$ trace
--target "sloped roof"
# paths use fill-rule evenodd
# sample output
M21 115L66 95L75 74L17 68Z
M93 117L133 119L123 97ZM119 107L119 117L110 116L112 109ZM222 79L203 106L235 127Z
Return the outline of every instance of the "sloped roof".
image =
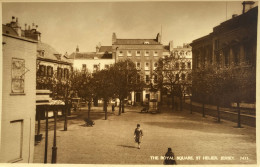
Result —
M92 59L96 58L101 59L112 59L112 54L107 53L103 54L98 54L95 52L77 52L79 53L73 52L70 56L69 54L69 58L72 59Z
M2 32L3 34L7 34L15 36L18 36L17 32L12 28L8 26L4 25L2 25Z
M71 61L66 58L57 51L51 46L45 43L39 42L38 43L37 48L38 52L40 50L44 50L44 55L43 57L38 54L37 56L42 58L45 59L54 60L58 61L71 63ZM60 61L57 56L60 55Z
M144 45L146 41L147 42L150 43L145 45L160 45L159 41L158 43L156 39L116 39L116 42L113 44L118 45Z
M99 52L112 52L112 46L101 46L99 50Z

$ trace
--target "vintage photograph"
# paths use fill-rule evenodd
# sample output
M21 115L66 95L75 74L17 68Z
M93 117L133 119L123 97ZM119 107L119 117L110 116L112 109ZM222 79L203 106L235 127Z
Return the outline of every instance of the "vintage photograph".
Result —
M56 164L159 165L257 165L256 100L257 33L258 17L258 1L106 1L50 2L2 2L2 38L1 75L0 146L0 167L2 163Z

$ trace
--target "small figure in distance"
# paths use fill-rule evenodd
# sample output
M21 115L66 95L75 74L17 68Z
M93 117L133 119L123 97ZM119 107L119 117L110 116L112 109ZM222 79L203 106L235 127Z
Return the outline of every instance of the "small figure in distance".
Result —
M168 148L168 150L166 154L165 153L164 165L177 165L177 164L174 158L174 153L173 153L171 148Z
M86 118L84 119L85 123L85 126L91 126L95 125L95 122L88 118Z
M140 145L143 134L143 132L140 127L140 124L137 124L137 127L134 132L134 138L136 143L138 143L138 149L140 149Z

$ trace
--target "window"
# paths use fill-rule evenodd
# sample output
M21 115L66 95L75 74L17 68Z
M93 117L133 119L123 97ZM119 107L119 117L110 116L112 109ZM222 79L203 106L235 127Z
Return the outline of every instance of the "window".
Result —
M142 51L136 51L136 56L140 56L141 52Z
M175 75L176 81L179 81L179 74L177 74Z
M145 54L145 56L149 56L149 51L146 51Z
M156 51L154 51L154 56L158 56L158 52Z
M189 62L188 61L187 65L190 70L191 68L191 63Z
M184 75L186 74L182 74L181 77L182 81L184 81L186 76Z
M145 70L149 70L149 63L147 61L145 64Z
M131 51L127 51L127 56L132 56Z
M187 80L191 81L191 74L188 74L187 76Z
M99 65L95 64L93 66L93 72L95 72L99 70Z
M224 62L226 67L230 66L229 65L229 49L226 49L224 52L224 61L226 62Z
M253 55L254 57L253 53L254 55L253 50L253 45L249 44L251 43L246 43L244 46L244 57L245 55L244 59L247 64L251 64L253 62L251 62Z
M140 70L141 68L141 63L140 62L136 62L136 69Z
M119 51L119 56L123 56L123 51Z
M237 46L233 48L234 62L235 67L236 66L239 65L239 49L241 49Z
M50 77L53 75L53 67L49 66L47 66L47 76Z
M179 69L179 63L177 61L175 64L175 68L178 69Z
M69 71L66 67L64 70L64 78L67 79L69 78Z
M215 50L218 50L219 48L219 40L215 40Z
M45 76L46 74L46 66L44 65L40 65L39 68L39 75L41 76Z
M154 83L157 83L158 82L158 78L157 75L154 75Z
M181 68L184 69L185 69L185 63L183 61L181 64Z
M145 78L146 83L149 84L150 80L150 79L149 75L146 75Z
M85 71L86 71L86 64L82 64L82 70Z

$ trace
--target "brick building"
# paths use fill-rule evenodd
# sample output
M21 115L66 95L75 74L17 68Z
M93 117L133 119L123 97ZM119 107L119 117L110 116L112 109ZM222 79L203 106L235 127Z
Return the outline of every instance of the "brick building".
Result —
M36 108L35 104L36 98L36 64L37 44L36 40L29 39L24 37L20 26L17 19L13 18L12 22L2 26L2 49L3 53L2 60L2 88L1 86L2 103L0 113L0 163L29 163L33 162L35 125L35 113Z
M145 89L141 92L133 92L129 95L129 99L133 102L141 103L142 102L146 102L150 99L158 99L160 102L160 90L155 93L150 93L151 85L157 85L157 77L153 75L153 71L156 69L158 60L164 56L169 55L173 47L171 41L168 46L164 46L161 41L161 35L158 33L155 39L124 39L118 38L114 32L112 38L112 52L115 62L125 59L130 59L136 64L136 68L142 72L146 85Z
M248 70L253 70L255 73L256 63L256 58L257 36L257 29L258 7L254 7L254 2L250 1L243 2L243 13L240 15L235 15L230 19L213 28L213 32L205 36L195 40L191 43L193 56L192 60L193 64L193 71L199 71L208 67L215 66L219 69L222 68L228 68ZM197 94L194 94L194 98L196 98Z

